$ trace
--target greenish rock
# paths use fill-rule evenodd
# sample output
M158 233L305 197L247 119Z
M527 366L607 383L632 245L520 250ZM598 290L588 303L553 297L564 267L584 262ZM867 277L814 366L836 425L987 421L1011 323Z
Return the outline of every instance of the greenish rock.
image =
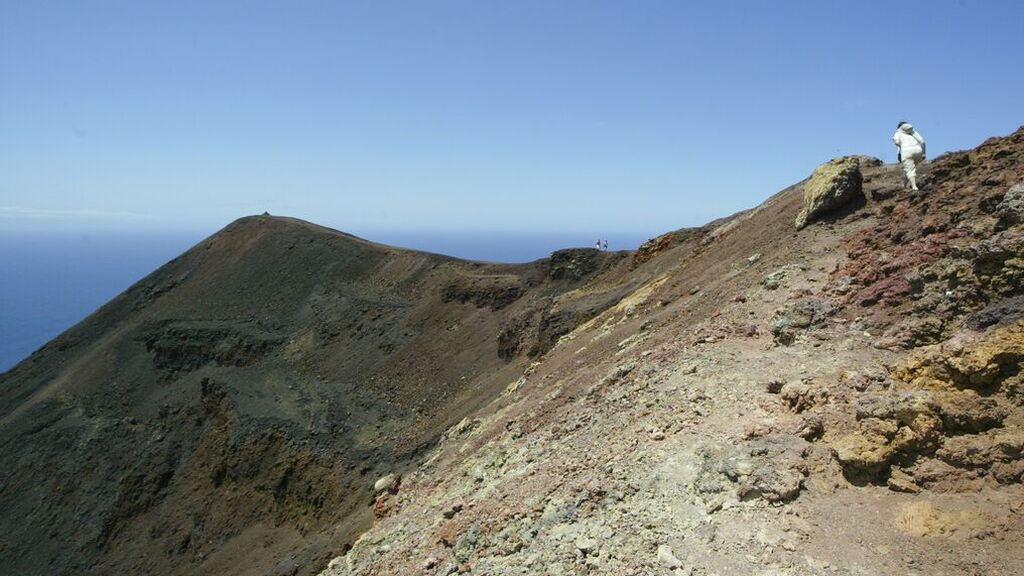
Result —
M840 208L856 198L863 196L863 178L860 168L860 160L856 157L840 157L819 166L804 185L804 204L796 219L795 225L798 231L823 214Z

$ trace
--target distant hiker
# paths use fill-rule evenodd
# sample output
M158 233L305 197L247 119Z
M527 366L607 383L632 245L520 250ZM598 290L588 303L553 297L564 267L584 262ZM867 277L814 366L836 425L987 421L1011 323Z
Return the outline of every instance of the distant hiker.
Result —
M925 160L926 146L924 138L916 131L912 125L905 121L901 121L892 139L898 148L898 160L902 165L907 180L910 184L913 191L918 191L916 178L917 174L917 166Z
M605 240L603 242L603 251L607 251L608 249L608 242L609 241Z
M596 242L596 249L600 251L602 248L602 244L600 239L599 238Z

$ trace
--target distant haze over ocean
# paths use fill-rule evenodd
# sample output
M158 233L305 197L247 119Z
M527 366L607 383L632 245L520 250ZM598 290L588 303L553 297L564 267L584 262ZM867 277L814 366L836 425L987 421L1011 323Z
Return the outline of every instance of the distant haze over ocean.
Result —
M40 347L151 272L213 232L190 231L183 232L104 231L100 232L8 231L0 232L0 372L6 371ZM546 257L554 250L571 247L592 247L599 236L608 241L610 250L634 249L650 236L625 233L594 234L592 238L581 233L437 232L347 231L371 241L469 259L499 262L524 262Z

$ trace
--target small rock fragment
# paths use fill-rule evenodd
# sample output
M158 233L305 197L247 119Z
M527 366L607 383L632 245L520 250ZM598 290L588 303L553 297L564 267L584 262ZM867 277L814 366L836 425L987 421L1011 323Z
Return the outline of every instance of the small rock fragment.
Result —
M892 467L887 483L888 487L893 491L902 492L915 493L920 492L920 488L912 477L898 468Z
M760 283L766 290L775 290L779 288L786 275L786 268L780 268L770 273L763 278Z
M390 473L376 480L373 486L375 494L387 491L392 492L397 488L398 480L397 475Z
M673 569L681 567L682 563L674 554L672 549L669 545L663 544L657 548L657 560L664 566L670 569Z
M586 555L595 551L598 547L598 543L596 539L588 537L581 537L576 539L575 544L576 548Z
M456 503L446 508L442 514L444 518L449 519L453 518L456 515L463 509L463 505L460 503Z

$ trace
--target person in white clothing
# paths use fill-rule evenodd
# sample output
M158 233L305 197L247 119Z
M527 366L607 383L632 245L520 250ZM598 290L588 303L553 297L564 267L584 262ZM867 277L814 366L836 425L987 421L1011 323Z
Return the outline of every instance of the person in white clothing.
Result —
M925 161L926 147L925 140L914 128L909 122L901 121L892 139L899 150L898 158L902 165L907 180L910 184L913 191L918 191L916 173L918 165Z

